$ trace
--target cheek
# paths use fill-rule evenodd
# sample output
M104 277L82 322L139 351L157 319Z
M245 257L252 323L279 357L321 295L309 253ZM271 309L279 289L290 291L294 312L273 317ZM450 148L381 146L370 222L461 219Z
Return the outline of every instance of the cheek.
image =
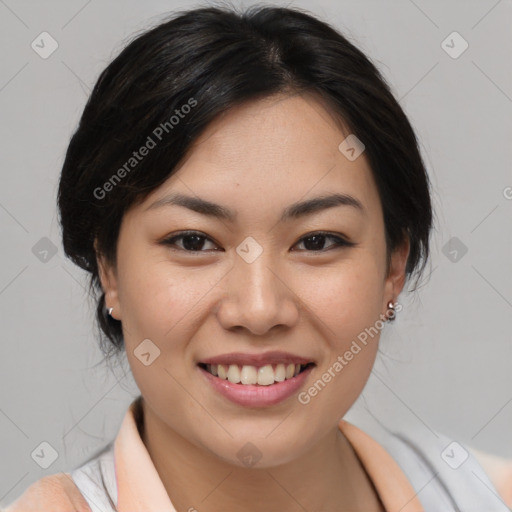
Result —
M322 269L321 273L303 272L300 278L300 296L311 312L310 318L316 325L316 335L322 337L321 343L326 349L321 366L318 370L316 378L329 380L328 391L320 395L314 406L320 410L324 407L332 407L334 411L347 410L364 387L373 366L378 348L380 333L384 324L380 318L383 292L383 270L373 252L360 251L354 254L353 258L348 259L334 268ZM318 391L311 389L313 395Z
M382 269L378 266L372 254L361 252L333 267L301 272L297 282L298 295L319 320L323 323L330 337L335 336L342 344L349 337L356 335L367 326L374 323L379 317L381 310L383 287Z
M119 290L119 298L122 304L123 324L127 331L127 345L140 343L141 339L150 338L160 347L172 351L178 349L180 340L186 340L194 330L199 321L204 302L208 293L220 279L210 271L205 269L180 268L162 257L158 259L149 257L139 258L134 255L130 260L126 260Z
M123 327L127 355L134 378L142 394L150 401L157 401L161 399L165 402L172 403L177 407L181 400L187 399L176 380L185 381L187 373L187 346L204 321L204 314L201 316L208 293L218 280L205 272L195 271L190 268L180 269L166 261L152 261L140 266L135 258L125 267L126 275L120 295L123 311ZM142 353L150 353L145 362ZM142 345L144 339L152 342Z

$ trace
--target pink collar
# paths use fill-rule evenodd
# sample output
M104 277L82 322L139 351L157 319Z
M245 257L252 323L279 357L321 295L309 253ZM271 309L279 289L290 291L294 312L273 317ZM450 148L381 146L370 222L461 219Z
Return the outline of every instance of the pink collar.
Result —
M139 433L136 422L138 417L141 397L137 397L130 406L123 420L114 444L114 454L118 499L118 512L131 512L135 510L157 510L161 512L176 512ZM387 512L425 512L414 490L401 469L388 452L370 436L354 425L340 419L339 428L351 444L372 481L385 507Z

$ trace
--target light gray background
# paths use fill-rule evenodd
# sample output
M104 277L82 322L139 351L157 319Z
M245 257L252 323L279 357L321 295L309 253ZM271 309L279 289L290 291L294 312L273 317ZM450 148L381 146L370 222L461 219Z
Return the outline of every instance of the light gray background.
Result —
M397 423L411 422L490 452L512 457L512 379L509 371L512 354L510 327L512 315L512 198L511 160L512 110L512 2L507 0L449 1L401 0L383 1L308 0L289 3L310 10L339 28L379 66L417 131L434 188L437 227L433 238L430 280L418 293L400 297L405 306L397 321L382 334L381 354L364 395L374 412ZM0 308L3 328L0 400L0 504L10 503L32 482L46 475L69 470L114 438L126 408L138 391L126 364L112 373L102 364L93 326L93 310L85 294L86 275L63 257L56 214L56 191L63 156L91 88L99 74L134 32L150 27L173 9L200 5L194 2L158 1L44 1L0 0L0 36L3 62L0 69L1 153L0 227L3 242L0 275ZM48 59L42 59L30 46L42 31L48 31L60 46ZM455 30L470 44L462 55L454 60L442 49L441 42ZM46 470L39 467L30 455L45 440L58 452L58 458ZM443 254L443 247L456 235L469 251L455 263ZM57 254L42 263L31 250L45 236L57 246Z

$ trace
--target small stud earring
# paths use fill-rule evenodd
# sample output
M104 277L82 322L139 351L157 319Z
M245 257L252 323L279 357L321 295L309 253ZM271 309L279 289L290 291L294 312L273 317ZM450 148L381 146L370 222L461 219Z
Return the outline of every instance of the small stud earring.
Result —
M387 314L387 320L390 321L394 321L396 317L396 313L395 306L393 302L394 301L389 301L387 305L388 309Z

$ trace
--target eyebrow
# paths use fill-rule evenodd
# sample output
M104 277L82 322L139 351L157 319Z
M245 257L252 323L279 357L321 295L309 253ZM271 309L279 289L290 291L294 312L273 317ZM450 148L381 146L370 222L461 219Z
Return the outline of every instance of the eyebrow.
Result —
M334 194L321 196L305 201L293 203L283 210L280 221L284 222L291 219L295 219L330 208L341 206L350 206L363 213L367 212L359 200L352 196L347 194L336 193ZM204 215L232 222L236 220L237 216L236 212L226 207L198 197L187 196L180 193L172 193L156 201L147 207L145 211L167 206L175 205L184 207Z

